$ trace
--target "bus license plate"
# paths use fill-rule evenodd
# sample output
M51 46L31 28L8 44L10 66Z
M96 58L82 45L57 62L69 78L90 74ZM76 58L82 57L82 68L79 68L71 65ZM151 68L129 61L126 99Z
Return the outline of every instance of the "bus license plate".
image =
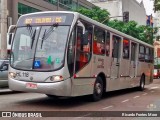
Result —
M33 83L26 83L26 88L33 89L37 89L37 84Z

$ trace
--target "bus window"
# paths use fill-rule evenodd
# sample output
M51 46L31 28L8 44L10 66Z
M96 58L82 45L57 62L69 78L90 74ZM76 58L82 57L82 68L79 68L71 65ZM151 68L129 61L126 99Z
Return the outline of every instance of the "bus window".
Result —
M148 62L149 62L150 57L150 53L148 52L150 52L148 47L146 47L145 54L145 61Z
M112 43L113 43L112 56L114 58L119 58L119 53L120 49L119 51L120 46L120 42L121 38L117 36L113 35L113 36L112 40L113 39Z
M103 55L105 54L105 31L99 28L95 27L94 33L93 48L93 52L94 54Z
M110 52L110 32L107 32L107 34L106 38L107 36L106 41L106 56L109 56Z
M92 41L91 43L92 39L92 34L93 30L92 25L90 25L86 23L83 22L83 23L85 27L85 29L88 33L88 42L87 46L86 44L83 44L83 31L82 27L77 27L77 35L76 50L76 63L75 72L76 72L86 65L89 61L91 57L91 49Z
M150 63L153 63L154 59L154 49L152 48L150 48Z
M131 61L135 61L136 59L136 44L135 43L131 43Z
M145 47L141 45L139 47L139 61L142 61L142 63L145 59Z
M125 37L123 40L123 59L129 59L129 43L130 45L129 39L128 41Z

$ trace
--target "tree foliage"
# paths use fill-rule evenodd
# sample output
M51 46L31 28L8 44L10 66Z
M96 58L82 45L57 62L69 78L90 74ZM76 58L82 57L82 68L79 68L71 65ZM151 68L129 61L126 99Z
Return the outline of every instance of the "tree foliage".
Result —
M107 23L109 21L109 17L110 13L106 10L104 9L100 9L100 8L96 6L91 9L89 9L81 8L76 11L90 18L99 22L104 22L102 21L107 20L103 23Z
M90 10L90 9L81 8L76 11L88 17L104 24L108 26L124 33L140 40L150 44L153 44L153 32L156 32L156 29L151 28L153 27L141 25L140 26L134 21L125 22L117 20L109 20L109 15L110 15L108 11L103 9L103 10L98 7L94 7L94 8Z
M154 0L154 11L159 11L160 9L160 0Z
M125 23L121 21L116 20L113 20L109 21L107 25L110 27L111 27L126 34L138 39L147 43L152 44L153 44L153 33L154 35L157 31L157 28L153 28L155 29L151 28L153 27L141 25L140 26L134 21L130 21L127 23Z

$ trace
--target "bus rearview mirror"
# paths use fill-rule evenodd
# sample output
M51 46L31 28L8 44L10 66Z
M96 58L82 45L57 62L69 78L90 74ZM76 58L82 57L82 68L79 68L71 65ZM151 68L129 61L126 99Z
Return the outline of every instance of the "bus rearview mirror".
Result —
M8 44L10 45L12 41L14 31L16 27L16 25L11 25L8 30L9 38Z
M9 39L8 44L11 45L12 37L13 36L11 32L9 35Z

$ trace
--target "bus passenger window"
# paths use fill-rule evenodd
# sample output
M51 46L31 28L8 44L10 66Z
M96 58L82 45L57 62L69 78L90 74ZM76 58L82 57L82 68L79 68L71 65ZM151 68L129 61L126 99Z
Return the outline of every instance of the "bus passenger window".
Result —
M110 52L110 32L107 32L106 45L105 50L106 48L106 56L109 56Z
M145 54L145 61L148 62L149 62L150 57L149 59L150 56L149 55L149 49L150 48L146 47Z
M120 56L119 57L120 46L120 42L121 38L117 36L113 35L112 38L113 36L112 41L113 39L112 43L113 43L112 56L114 58L119 58Z
M131 61L136 61L136 43L131 43Z
M144 62L145 60L145 47L141 45L139 47L139 61L140 61Z
M94 54L103 55L105 54L105 31L101 29L95 27L94 35L93 46L93 52Z
M123 43L123 59L129 59L129 40L128 40L124 38Z
M154 49L152 48L150 48L150 52L149 55L150 53L150 58L149 59L150 63L153 63L154 59Z

